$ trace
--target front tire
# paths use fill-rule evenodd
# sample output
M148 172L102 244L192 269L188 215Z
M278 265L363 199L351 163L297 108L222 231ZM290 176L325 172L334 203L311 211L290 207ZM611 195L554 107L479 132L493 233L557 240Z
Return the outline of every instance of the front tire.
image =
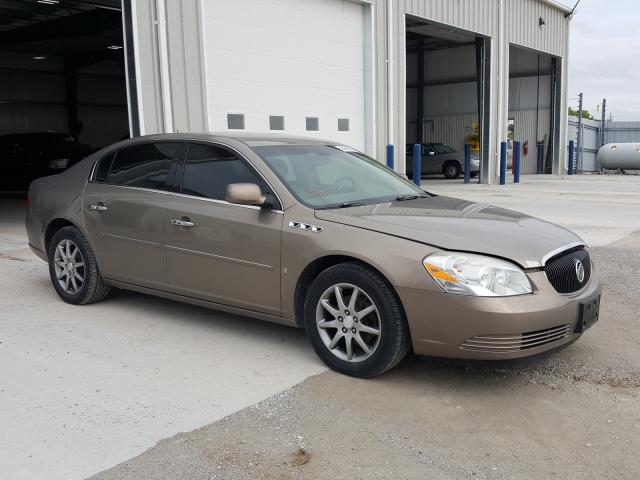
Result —
M454 161L450 161L444 164L443 173L447 179L455 179L459 177L461 173L461 167L459 163Z
M54 288L62 300L68 303L78 305L93 303L101 300L106 297L110 289L104 282L100 274L94 254L88 242L81 232L74 227L64 227L56 232L51 239L48 255L50 275Z
M320 274L310 287L305 301L304 316L306 331L317 354L332 370L351 376L369 378L379 375L392 368L402 360L410 349L410 337L408 325L398 299L384 278L378 273L360 264L350 262L331 267Z

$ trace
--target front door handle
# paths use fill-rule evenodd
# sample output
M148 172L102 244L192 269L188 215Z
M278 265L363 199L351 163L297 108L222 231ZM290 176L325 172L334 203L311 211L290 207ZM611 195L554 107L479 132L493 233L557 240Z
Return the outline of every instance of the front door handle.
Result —
M174 219L170 220L171 224L179 227L188 228L192 227L196 224L186 217L181 218L183 219Z
M103 212L108 210L108 206L107 208L102 202L100 202L96 204L90 204L89 207L92 210L100 212Z

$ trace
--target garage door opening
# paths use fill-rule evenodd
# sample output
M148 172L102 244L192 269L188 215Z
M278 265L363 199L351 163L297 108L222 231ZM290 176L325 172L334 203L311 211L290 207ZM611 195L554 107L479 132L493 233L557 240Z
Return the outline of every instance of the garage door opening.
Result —
M513 140L521 142L521 173L538 173L538 147L541 151L540 166L543 173L552 173L552 166L560 153L556 147L559 143L560 85L560 63L557 57L511 45L509 51L509 114L507 135L509 158L508 166L511 166Z
M120 0L49 1L4 0L0 9L0 152L3 164L3 174L0 178L0 191L24 191L34 178L62 171L93 151L128 136L130 131L128 114L121 4Z
M463 175L464 163L464 144L471 144L471 177L484 178L488 173L484 165L488 157L489 61L489 41L471 33L407 15L406 24L406 104L407 172L412 175L412 146L417 143L423 144L422 153L423 176L458 178Z

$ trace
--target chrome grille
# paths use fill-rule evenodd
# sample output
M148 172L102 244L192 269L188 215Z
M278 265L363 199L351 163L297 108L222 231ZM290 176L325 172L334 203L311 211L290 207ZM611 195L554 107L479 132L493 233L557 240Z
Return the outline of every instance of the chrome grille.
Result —
M464 341L461 345L462 349L487 352L504 353L514 352L534 348L561 340L569 336L573 330L573 325L566 324L546 329L522 333L517 335L510 335L492 334L474 336Z
M583 247L566 252L564 252L552 258L545 264L544 269L546 275L549 281L558 292L564 294L572 293L580 290L587 285L591 274L591 263L588 251ZM578 278L576 266L578 261L582 264L584 271L584 277L581 282Z

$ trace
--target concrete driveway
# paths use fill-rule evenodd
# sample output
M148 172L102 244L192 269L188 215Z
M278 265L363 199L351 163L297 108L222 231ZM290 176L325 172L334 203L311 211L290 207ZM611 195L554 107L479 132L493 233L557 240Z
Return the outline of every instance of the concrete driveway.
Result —
M105 301L91 306L75 307L61 302L50 285L47 266L27 249L23 224L24 200L0 199L0 478L42 480L85 478L144 451L163 438L200 427L284 390L325 369L313 352L303 332L295 329L129 292L116 291Z
M87 307L72 307L58 300L49 283L46 265L26 250L22 222L22 201L0 200L0 478L80 479L107 469L99 479L372 478L639 478L640 437L640 290L640 235L631 233L640 230L640 178L617 176L571 178L523 177L524 185L486 186L440 182L425 186L433 191L522 210L574 229L592 244L606 287L601 321L577 343L547 360L517 371L466 366L411 357L390 374L368 382L328 373L314 356L301 331L133 293L117 292L106 301Z

